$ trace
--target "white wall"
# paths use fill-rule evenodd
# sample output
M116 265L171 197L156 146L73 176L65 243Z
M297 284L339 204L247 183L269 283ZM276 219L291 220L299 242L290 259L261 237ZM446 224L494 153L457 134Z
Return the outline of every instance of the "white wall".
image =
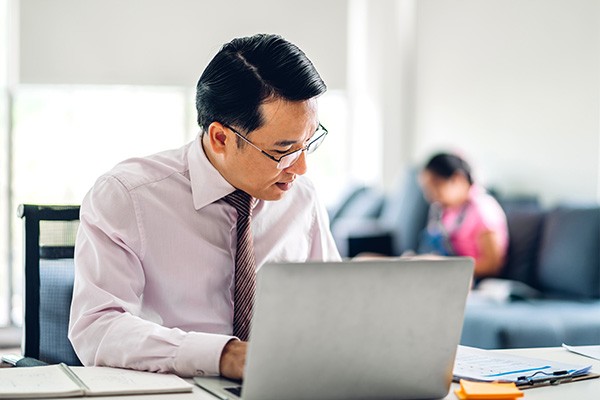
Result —
M562 201L600 201L600 0L419 0L417 13L417 73L416 122L414 155L416 160L425 160L431 151L445 148L458 149L471 160L485 182L507 193L528 193L541 195L544 202L553 204Z
M222 44L236 37L262 32L279 33L302 48L313 62L330 88L344 89L346 82L346 40L347 0L305 0L301 1L255 0L251 1L229 0L210 1L206 0L16 0L20 6L20 83L60 83L125 84L194 85L205 66Z
M220 44L235 36L263 31L279 32L305 50L332 89L347 89L350 96L350 151L346 157L353 164L352 175L366 181L390 187L408 162L423 162L432 151L449 147L463 152L473 163L483 181L507 193L539 193L545 202L600 200L600 0L308 0L303 2L271 0L210 2L206 0L13 0L20 4L20 83L104 83L192 85Z
M350 110L351 164L351 175L360 181L388 188L392 187L403 174L399 173L412 161L412 148L414 126L415 70L415 24L416 0L350 0L349 5L348 48L348 91Z

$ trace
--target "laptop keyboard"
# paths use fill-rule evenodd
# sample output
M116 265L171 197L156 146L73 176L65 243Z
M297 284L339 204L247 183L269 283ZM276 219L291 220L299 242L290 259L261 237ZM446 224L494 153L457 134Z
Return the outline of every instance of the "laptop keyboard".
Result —
M238 386L234 387L228 387L224 388L224 389L238 397L241 397L242 387L243 386Z

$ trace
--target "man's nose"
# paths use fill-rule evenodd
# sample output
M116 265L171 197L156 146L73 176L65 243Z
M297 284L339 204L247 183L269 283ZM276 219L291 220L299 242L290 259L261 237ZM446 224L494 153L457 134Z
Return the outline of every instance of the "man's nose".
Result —
M286 169L286 172L292 173L297 175L301 175L305 174L307 170L306 155L306 150L302 151L301 150L301 154L294 164L293 164Z

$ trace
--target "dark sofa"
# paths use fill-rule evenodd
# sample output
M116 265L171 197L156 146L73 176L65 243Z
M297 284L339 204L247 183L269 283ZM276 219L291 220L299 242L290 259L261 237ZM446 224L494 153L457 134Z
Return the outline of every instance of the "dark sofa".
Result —
M468 299L461 343L482 348L506 348L560 346L562 342L574 345L600 344L600 205L564 205L548 208L543 208L535 198L503 198L499 196L499 200L507 215L510 236L509 251L501 277L481 281ZM383 213L373 216L371 207L369 216L360 215L360 207L355 207L356 214L333 221L332 232L343 256L350 257L365 251L374 251L396 257L419 241L419 235L426 223L426 204L418 187L413 169L405 178L397 191L383 201ZM384 210L394 208L397 217L392 217Z
M485 348L506 348L560 346L563 342L576 345L600 344L600 206L564 205L546 210L537 207L513 208L505 206L509 226L510 240L508 259L503 271L502 280L482 281L467 303L461 344Z

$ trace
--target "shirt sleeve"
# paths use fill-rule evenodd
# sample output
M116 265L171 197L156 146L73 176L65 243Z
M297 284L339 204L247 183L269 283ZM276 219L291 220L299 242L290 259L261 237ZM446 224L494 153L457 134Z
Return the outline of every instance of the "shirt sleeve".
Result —
M500 205L492 198L490 196L481 206L481 222L484 227L488 230L495 231L502 231L506 230L506 216Z
M101 365L159 372L170 372L181 376L218 375L221 351L231 336L198 332L186 332L180 329L162 326L159 321L151 321L143 316L142 303L145 281L143 265L144 242L138 223L135 203L124 185L113 176L105 176L99 180L83 201L80 214L80 225L76 241L75 260L75 278L69 330L69 337L78 356L84 365Z
M322 202L315 196L315 200L316 198L314 217L311 232L311 246L309 258L312 260L325 261L341 261L341 257L331 233L328 214L326 208Z

